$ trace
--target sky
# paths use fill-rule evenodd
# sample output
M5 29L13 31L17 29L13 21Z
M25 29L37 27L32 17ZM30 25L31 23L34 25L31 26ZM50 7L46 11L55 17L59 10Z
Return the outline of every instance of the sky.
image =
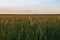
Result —
M27 12L40 13L60 13L60 0L0 0L0 13L6 13L4 12L9 13L9 12L12 13L10 12L15 13L19 13L24 12L22 13L26 12L29 13Z

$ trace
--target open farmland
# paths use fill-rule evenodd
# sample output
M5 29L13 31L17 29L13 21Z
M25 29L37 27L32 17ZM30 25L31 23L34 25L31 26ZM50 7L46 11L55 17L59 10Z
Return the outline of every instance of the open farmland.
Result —
M38 16L40 15L36 16L28 16L24 15L26 16L0 16L0 40L60 40L60 16Z

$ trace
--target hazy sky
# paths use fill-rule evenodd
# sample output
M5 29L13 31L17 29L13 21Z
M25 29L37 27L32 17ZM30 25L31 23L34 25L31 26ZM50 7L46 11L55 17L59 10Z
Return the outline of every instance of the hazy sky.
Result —
M17 11L26 10L24 11L29 10L37 10L42 11L40 10L44 11L48 10L46 11L51 10L55 10L60 11L60 0L0 0L0 11Z

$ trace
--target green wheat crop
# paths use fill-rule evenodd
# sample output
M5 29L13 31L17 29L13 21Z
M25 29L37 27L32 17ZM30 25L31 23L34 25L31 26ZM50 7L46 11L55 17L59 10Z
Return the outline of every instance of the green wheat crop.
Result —
M0 16L0 40L60 40L60 16Z

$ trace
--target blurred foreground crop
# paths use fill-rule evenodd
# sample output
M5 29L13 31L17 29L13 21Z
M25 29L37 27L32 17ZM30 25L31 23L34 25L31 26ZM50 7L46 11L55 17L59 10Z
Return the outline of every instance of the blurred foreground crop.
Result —
M0 16L0 40L60 40L60 16Z

